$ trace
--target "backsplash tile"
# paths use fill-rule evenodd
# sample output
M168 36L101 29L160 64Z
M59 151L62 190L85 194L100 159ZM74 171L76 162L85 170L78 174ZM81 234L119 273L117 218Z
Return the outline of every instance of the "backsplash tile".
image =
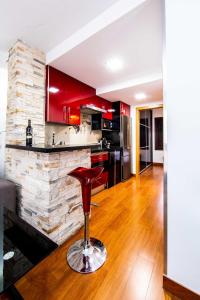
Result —
M71 144L71 145L75 144L80 145L95 143L97 143L101 139L102 135L101 131L92 131L91 128L91 115L81 114L81 120L80 131L78 131L78 133L76 128L72 126L60 125L47 123L45 128L46 144L51 145L52 145L52 137L54 132L55 134L55 143L58 144L61 142L67 144Z

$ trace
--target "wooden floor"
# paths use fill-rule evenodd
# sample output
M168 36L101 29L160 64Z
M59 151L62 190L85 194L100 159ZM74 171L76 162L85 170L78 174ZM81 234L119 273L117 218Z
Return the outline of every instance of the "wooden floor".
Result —
M93 201L98 202L101 206L98 208L92 208L91 231L91 235L96 237L103 241L106 246L108 254L107 260L104 266L95 273L86 275L82 275L71 270L66 263L66 252L69 246L82 235L82 230L31 271L19 281L16 285L25 300L123 300L151 300L176 299L164 294L162 287L163 261L163 172L162 167L157 166L150 168L142 174L138 180L133 178L110 189L104 191L93 197Z

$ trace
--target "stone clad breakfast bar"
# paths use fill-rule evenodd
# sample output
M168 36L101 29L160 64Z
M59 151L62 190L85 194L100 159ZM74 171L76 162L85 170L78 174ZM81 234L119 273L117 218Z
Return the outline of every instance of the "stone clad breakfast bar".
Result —
M33 147L29 148L24 146L7 145L6 152L6 177L18 184L18 200L19 198L18 208L19 214L22 218L58 244L61 244L77 231L83 224L83 215L82 208L78 207L69 213L70 208L81 201L81 188L79 182L75 179L67 175L69 172L77 167L82 167L91 168L91 162L90 156L91 152L89 145L85 146L67 147Z
M8 64L8 91L6 125L6 140L5 177L17 184L18 190L18 199L17 203L19 216L58 244L61 244L77 231L83 224L83 215L82 208L79 207L70 212L70 208L81 201L81 188L78 181L66 175L72 170L78 167L91 168L91 160L90 156L92 148L99 136L92 133L89 126L83 126L82 131L74 134L79 145L73 146L72 140L67 140L75 130L73 127L67 130L65 126L58 127L62 134L57 133L56 136L57 141L66 141L70 146L65 145L61 146L52 146L52 133L56 130L56 126L45 122L45 79L46 75L45 66L46 65L44 53L38 49L34 49L25 44L21 41L17 41L9 51ZM26 147L26 129L29 118L33 127L33 147Z

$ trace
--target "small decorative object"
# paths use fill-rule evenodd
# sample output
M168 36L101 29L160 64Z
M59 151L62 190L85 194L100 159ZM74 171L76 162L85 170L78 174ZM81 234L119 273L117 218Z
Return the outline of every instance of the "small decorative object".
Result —
M53 132L52 139L52 146L55 146L55 132Z
M26 146L32 146L32 142L33 130L31 124L31 120L28 120L28 125L26 129Z

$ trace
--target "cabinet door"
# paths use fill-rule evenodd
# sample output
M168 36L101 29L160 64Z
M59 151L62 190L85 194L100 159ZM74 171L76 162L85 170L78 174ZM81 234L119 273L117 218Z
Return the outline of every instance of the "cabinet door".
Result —
M125 115L129 117L130 117L130 105L126 104L127 103L120 102L120 113L121 115Z
M110 120L112 120L112 111L108 111L112 109L112 103L109 101L100 97L98 97L99 107L106 110L106 112L104 113L102 113L102 118Z
M63 106L63 110L64 120L67 125L80 125L80 106L76 107L72 106Z
M112 112L112 103L106 100L105 104L105 108L107 111L107 112L102 114L102 118L109 120L112 120L113 119Z
M46 71L46 121L51 122L60 123L70 125L80 125L80 108L81 102L85 99L93 97L96 93L95 89L50 66L47 66Z
M98 179L93 182L92 185L92 189L93 189L102 185L104 185L108 183L108 173L109 172L105 171L98 177Z

